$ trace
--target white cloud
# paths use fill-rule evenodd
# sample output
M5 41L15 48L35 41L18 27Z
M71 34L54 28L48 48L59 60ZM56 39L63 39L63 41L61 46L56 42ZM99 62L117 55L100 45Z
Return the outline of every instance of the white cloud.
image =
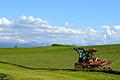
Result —
M0 36L0 41L5 41L3 40L7 41L5 40L10 40L11 38L7 36L8 37L4 36Z
M0 18L0 25L11 25L12 23L13 22L9 20L4 17Z
M19 16L17 19L18 24L19 23L31 25L31 24L34 25L49 24L48 23L48 22L44 20L43 20L40 18L36 18L32 16L28 16L22 15L24 16Z
M66 26L70 26L70 23L66 21L64 24Z
M29 42L23 39L16 39L17 42L22 43Z
M0 41L12 41L22 43L30 42L47 43L56 43L71 44L86 45L95 44L112 43L119 43L120 41L120 25L116 26L107 26L105 25L100 28L100 30L96 30L90 27L82 29L75 29L59 26L50 25L46 20L42 20L41 18L36 18L32 16L26 16L22 15L24 16L20 16L13 20L8 20L8 19L3 17L1 18L0 19ZM65 25L67 26L70 24L67 22L65 22Z

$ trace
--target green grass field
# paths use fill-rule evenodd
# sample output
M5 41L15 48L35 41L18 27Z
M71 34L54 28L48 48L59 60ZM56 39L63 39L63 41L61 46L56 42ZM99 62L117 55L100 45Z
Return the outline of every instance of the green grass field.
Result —
M8 74L12 79L13 80L118 80L120 77L120 75L116 75L113 73L97 72L79 71L73 71L74 67L74 63L77 62L77 56L76 52L72 49L73 47L73 46L52 46L48 47L44 47L26 48L0 48L0 73ZM99 50L96 54L96 56L97 56L104 59L105 58L109 60L112 60L113 62L111 65L114 71L119 72L120 72L120 51L120 45L104 45L100 46L94 46L96 48ZM87 46L85 47L82 48L88 49L93 46Z

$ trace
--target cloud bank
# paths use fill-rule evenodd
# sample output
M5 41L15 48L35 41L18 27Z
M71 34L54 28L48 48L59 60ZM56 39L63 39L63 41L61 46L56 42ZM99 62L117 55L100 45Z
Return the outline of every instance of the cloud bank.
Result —
M88 45L105 44L109 44L114 43L112 44L119 43L120 43L120 25L114 26L107 26L105 25L98 29L94 29L90 27L89 27L82 29L74 29L67 27L66 27L51 25L48 23L49 22L40 18L36 18L32 16L26 16L22 15L24 16L20 16L13 20L14 19L8 19L4 17L0 18L0 42L11 42L24 43L35 42L39 43L56 44L54 43L61 44L79 45ZM68 22L65 24L68 25Z

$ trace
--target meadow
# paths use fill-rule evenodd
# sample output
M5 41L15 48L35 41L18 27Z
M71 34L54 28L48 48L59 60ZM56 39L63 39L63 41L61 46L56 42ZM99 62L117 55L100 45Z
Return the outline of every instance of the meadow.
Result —
M76 52L73 49L74 46L58 46L60 45L54 46L41 47L23 48L0 48L0 72L1 74L5 74L13 80L118 80L120 77L119 73L120 73L120 51L120 45L118 44L114 45L108 45L90 46L83 46L83 48L88 49L92 47L96 48L99 50L96 54L95 56L105 59L111 60L113 62L111 65L112 69L113 69L113 74L112 72L99 72L81 71L74 71L74 63L77 62L77 58L78 56ZM114 73L115 72L117 72L117 74Z

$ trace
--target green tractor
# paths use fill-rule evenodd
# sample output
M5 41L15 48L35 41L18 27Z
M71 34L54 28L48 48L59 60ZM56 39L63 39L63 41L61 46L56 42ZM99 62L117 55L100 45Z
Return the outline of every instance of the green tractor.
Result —
M86 50L82 48L73 48L76 52L77 50L78 56L79 54L78 61L79 62L75 63L75 69L76 71L83 70L94 70L107 71L112 70L110 66L108 65L112 63L112 61L104 60L99 58L95 58L93 57L98 50L94 48L90 48L89 50Z

